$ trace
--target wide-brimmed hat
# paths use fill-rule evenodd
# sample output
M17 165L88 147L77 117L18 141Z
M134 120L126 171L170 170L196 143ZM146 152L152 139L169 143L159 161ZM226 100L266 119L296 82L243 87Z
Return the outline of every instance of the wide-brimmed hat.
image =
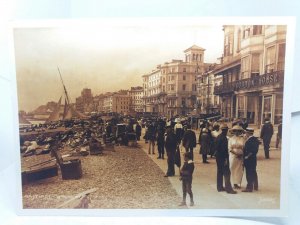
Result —
M243 128L240 126L238 125L234 125L236 126L233 126L231 130L234 131L243 131Z
M177 123L181 122L180 118L176 118L175 121Z
M253 134L254 133L254 129L252 128L246 128L245 132L246 131L248 133Z

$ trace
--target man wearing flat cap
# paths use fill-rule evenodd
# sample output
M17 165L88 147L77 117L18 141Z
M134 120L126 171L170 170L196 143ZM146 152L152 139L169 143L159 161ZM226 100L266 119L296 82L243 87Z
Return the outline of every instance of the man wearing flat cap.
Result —
M254 132L254 129L250 128L248 128L247 127L245 136L246 138L244 149L244 165L246 172L247 187L242 191L245 192L251 192L254 190L258 190L258 179L256 169L257 161L257 157L256 157L259 147L259 142L258 138L253 136Z

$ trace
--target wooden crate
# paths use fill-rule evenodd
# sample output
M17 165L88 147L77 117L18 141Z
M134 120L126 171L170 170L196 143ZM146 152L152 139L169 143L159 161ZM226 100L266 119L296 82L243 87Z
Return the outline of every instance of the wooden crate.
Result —
M58 151L57 144L55 147L51 149L52 154L54 155L60 167L62 176L62 179L68 180L69 179L79 179L82 177L82 173L81 160L76 158L77 159L72 159L65 161L63 159L61 155Z
M22 171L22 184L25 184L48 178L50 178L58 175L58 169L57 165L52 165L50 166L42 167L34 169Z
M82 173L81 160L79 159L73 159L71 160L65 161L61 164L60 165L62 177L62 179L68 180L69 179L79 179L82 177Z
M96 141L92 141L89 143L90 155L95 155L102 154L103 152L103 146L102 148L101 142Z

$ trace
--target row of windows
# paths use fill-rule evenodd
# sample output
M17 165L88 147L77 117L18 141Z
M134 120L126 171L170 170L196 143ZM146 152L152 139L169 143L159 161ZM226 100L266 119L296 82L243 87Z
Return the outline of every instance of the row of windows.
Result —
M161 91L165 92L166 90L165 85L161 85L163 86L160 88L158 87L148 91L147 93L145 90L144 95L144 96L151 95L149 96L160 93L160 91ZM167 90L170 91L175 91L176 86L174 85L176 84L171 84L167 85ZM188 89L186 84L182 84L181 89L183 91L189 91L189 89ZM197 84L192 84L192 91L197 91Z
M126 110L127 109L128 111L129 107L127 106L128 107L124 106L125 107L121 106L120 109L123 110L123 109ZM118 106L117 105L116 110L118 110Z
M152 81L148 83L149 84L148 87L152 87L156 86L160 84L160 81L158 80L154 81ZM168 81L175 81L175 77L174 75L170 75L169 77L168 75ZM183 75L182 78L183 80L187 80L187 79L186 75ZM164 77L161 79L163 84L164 82L165 84L165 77ZM144 86L144 90L145 89L147 88L147 84L142 85ZM197 76L195 76L194 78L195 82L197 80Z
M243 31L243 39L247 38L253 35L258 35L262 34L262 25L253 25L252 27L250 26L246 26Z
M174 81L175 80L175 76L168 76L168 81ZM182 80L187 80L187 79L186 75L183 75L182 78ZM197 76L195 76L194 78L195 82L197 80ZM164 79L163 77L163 81L164 83Z
M184 73L188 72L188 69L185 67L171 67L167 69L162 69L161 72L163 74L176 73L180 73L180 72ZM149 82L151 82L157 80L161 77L161 74L155 74L157 75L153 75L146 77L143 78L144 83ZM194 54L193 58L195 58L192 60L201 61L202 57L201 59L202 55L200 54Z
M159 81L157 80L155 81L149 82L149 87L157 86L159 83Z
M239 52L241 47L241 39L245 39L251 36L257 35L261 35L262 33L262 25L255 25L251 26L245 26L242 32L239 28L237 35L237 52ZM234 37L234 34L232 33L228 33L230 34L225 35L224 46L224 55L225 57L231 55L233 55Z
M159 88L155 88L155 89L149 91L149 95L152 95L157 94L161 91L160 90Z
M194 61L198 61L201 62L202 60L202 54L196 54L194 53L190 55L186 55L186 62Z
M276 58L276 46L271 46L266 49L265 58L265 68L263 68L263 73L268 73L272 72L276 70L283 70L284 68L285 54L285 44L284 43L278 45L277 54L277 61ZM241 74L240 78L243 79L249 78L260 74L260 70L263 62L262 55L263 54L255 54L249 55L247 56L242 58L241 61Z
M133 99L141 99L142 96L133 96Z
M159 74L155 74L157 75L153 75L149 76L149 81L151 81L159 79Z
M180 68L176 67L168 69L163 69L162 72L162 74L175 73L184 73L188 72L187 68L185 67L182 68L182 71ZM189 70L192 72L193 72L195 71ZM145 79L144 81L146 81Z

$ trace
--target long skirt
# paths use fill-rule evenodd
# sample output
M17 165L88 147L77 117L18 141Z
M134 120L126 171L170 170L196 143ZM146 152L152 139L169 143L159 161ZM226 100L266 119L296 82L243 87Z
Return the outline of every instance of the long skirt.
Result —
M230 153L229 158L230 167L231 175L231 179L233 184L241 184L243 175L243 161L242 157L240 158L236 157L236 155L232 153Z

